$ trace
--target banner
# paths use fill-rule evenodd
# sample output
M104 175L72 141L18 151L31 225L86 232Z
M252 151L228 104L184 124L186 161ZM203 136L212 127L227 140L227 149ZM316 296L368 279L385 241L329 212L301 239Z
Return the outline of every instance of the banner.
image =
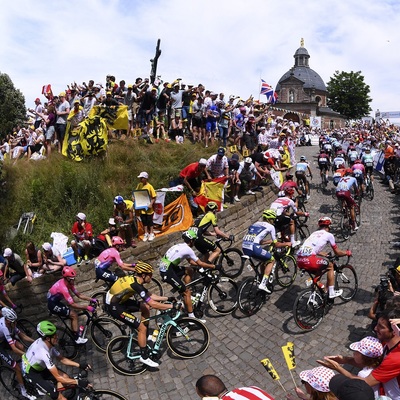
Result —
M166 193L157 191L156 194L156 199L153 206L154 211L153 218L153 223L158 225L162 225L164 213L164 206Z
M215 201L218 205L219 209L221 209L223 198L223 193L224 185L228 178L226 176L221 178L216 178L210 181L203 181L199 193L199 195L194 198L194 202L199 205L204 212L206 204L210 201Z
M321 128L321 117L312 116L310 120L310 124L311 128Z
M99 154L106 151L108 143L108 132L105 120L97 116L91 118L87 118L80 123L78 129L71 130L69 122L67 126L62 148L62 154L76 161L82 161L85 156L91 156Z
M193 223L193 218L190 206L187 199L186 195L182 194L181 196L171 203L164 207L164 211L163 215L162 224L159 226L154 226L154 233L158 236L160 236L174 232L187 230ZM144 233L142 224L139 224L138 228L139 230L139 239L143 239L143 235Z
M108 129L121 130L128 130L129 125L128 118L128 107L125 105L120 105L116 106L94 106L90 111L88 117L90 118L96 116L98 116L104 119L107 125Z

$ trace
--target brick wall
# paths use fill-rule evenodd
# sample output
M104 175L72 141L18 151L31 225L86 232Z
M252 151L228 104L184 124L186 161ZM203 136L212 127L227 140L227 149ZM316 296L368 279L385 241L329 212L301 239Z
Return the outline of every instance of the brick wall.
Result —
M251 223L259 220L263 210L267 208L276 197L275 188L269 187L264 187L264 191L255 195L246 196L242 197L241 202L230 206L225 210L218 214L218 219L219 225L224 232L235 235L236 241L235 246L240 247L242 238L248 227ZM50 286L61 277L61 272L51 274L37 278L30 284L25 280L19 281L14 287L9 284L7 286L7 291L13 301L17 304L23 304L23 311L21 316L30 318L34 323L42 319L48 319L48 315L46 297L47 292ZM122 253L123 260L128 263L132 263L139 259L149 262L156 268L157 263L169 247L181 241L181 233L176 232L169 235L165 235L157 238L152 242L140 242L137 248L127 250ZM94 267L92 261L87 265L83 265L78 268L78 274L76 282L79 291L88 295L101 286L101 282L95 283L94 278Z

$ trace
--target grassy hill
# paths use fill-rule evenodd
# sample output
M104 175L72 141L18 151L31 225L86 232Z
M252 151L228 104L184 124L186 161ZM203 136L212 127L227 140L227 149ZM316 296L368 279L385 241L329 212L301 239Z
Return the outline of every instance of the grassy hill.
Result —
M149 181L156 189L168 186L168 182L178 176L179 171L189 163L197 161L202 157L206 158L216 152L217 146L205 149L203 145L193 144L187 140L184 144L168 143L146 144L139 140L129 139L112 141L106 157L89 159L79 163L68 159L55 152L46 160L36 161L20 160L14 166L9 162L3 163L3 178L6 182L0 193L0 248L10 247L21 255L28 240L33 240L37 246L50 239L51 232L62 232L68 236L77 212L84 212L87 216L88 221L92 223L95 234L106 228L113 209L113 198L118 194L130 199L132 191L140 181L136 178L141 171L147 171L150 176ZM11 240L7 235L11 227L17 223L22 213L33 211L38 215L32 235L19 234Z

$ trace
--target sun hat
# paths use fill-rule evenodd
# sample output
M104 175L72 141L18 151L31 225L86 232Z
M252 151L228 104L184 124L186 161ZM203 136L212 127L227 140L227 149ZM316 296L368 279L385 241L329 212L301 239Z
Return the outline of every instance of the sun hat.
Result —
M374 358L380 357L383 353L383 347L381 343L377 338L370 336L363 338L361 341L352 343L349 346L351 350L356 351L357 351L365 356L369 357Z
M324 392L326 393L330 391L329 384L330 381L335 374L331 369L321 366L322 367L317 367L310 370L307 370L300 372L300 379L308 383L316 390L320 392Z
M220 156L224 156L225 154L225 149L221 147L220 147L217 152L218 155Z
M239 159L239 155L236 153L234 153L231 158L233 160L234 160L238 161Z
M83 213L81 212L77 214L76 217L81 220L85 221L86 219L86 215Z
M206 165L207 164L207 160L205 158L201 158L198 163L202 165Z
M4 252L3 257L8 257L12 255L13 253L11 249L9 248L5 248Z
M148 173L146 172L141 172L138 176L138 178L143 178L148 179L149 177Z
M246 157L244 160L245 163L252 163L252 159L250 157Z
M360 379L352 379L340 374L338 374L331 379L329 383L329 388L339 400L374 400L374 392L372 388L364 381Z
M44 242L42 246L43 250L48 251L50 251L52 248L51 244L47 242Z

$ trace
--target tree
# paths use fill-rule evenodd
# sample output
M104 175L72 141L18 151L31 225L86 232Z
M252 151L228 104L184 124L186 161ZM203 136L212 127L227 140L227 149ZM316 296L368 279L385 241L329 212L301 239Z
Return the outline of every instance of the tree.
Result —
M372 109L368 104L373 100L369 97L370 87L364 82L364 78L361 74L361 71L355 72L343 72L335 71L334 75L327 84L328 96L327 104L335 111L345 116L349 119L358 119L362 117L367 116Z
M24 96L20 90L15 88L12 81L8 75L0 72L0 137L5 137L5 135L12 132L13 127L24 122L26 119L26 115L25 100Z

